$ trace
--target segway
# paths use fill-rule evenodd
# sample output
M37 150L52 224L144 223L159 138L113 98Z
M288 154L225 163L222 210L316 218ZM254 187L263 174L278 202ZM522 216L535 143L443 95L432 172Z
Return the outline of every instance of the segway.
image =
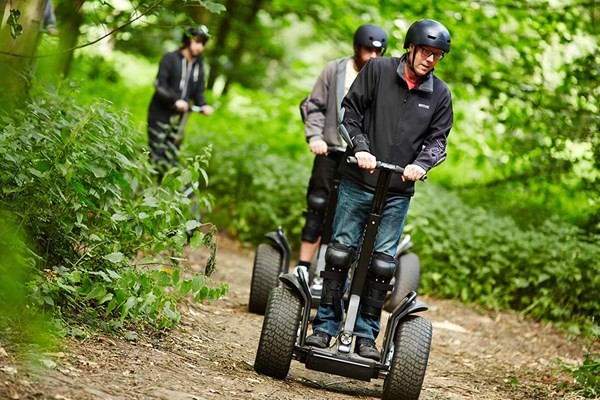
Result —
M354 352L353 345L355 341L354 326L358 316L364 284L366 279L390 180L393 173L403 173L403 167L377 162L379 174L371 210L364 232L362 245L350 284L349 299L342 330L333 346L325 350L305 345L305 338L308 330L312 300L306 268L298 266L295 270L280 277L283 286L276 287L271 291L264 316L263 325L254 365L255 372L282 379L288 375L292 359L299 361L309 369L366 381L373 379L384 379L382 399L387 400L417 400L420 394L426 370L431 345L432 327L428 320L415 314L427 310L427 306L418 300L416 291L410 291L393 310L389 316L384 335L380 362L360 356ZM348 162L356 162L355 157L348 157Z
M289 271L289 265L291 254L291 248L282 228L278 227L276 231L269 232L264 236L268 239L266 243L261 243L257 248L255 255L248 308L251 313L264 314L267 304L268 297L271 290L279 285L279 276ZM320 298L320 273L324 266L324 253L330 237L337 199L337 192L339 185L339 176L334 180L325 213L324 228L321 238L321 243L315 261L316 266L311 267L311 288L314 306L316 307ZM344 153L345 149L340 146L328 146L328 153Z
M255 254L248 308L250 312L263 315L265 311L270 291L279 285L279 276L289 271L289 264L291 256L291 248L282 228L278 226L277 230L266 234L267 242L259 244ZM420 280L420 261L417 255L409 251L413 245L410 235L404 235L395 256L398 265L395 276L391 282L393 289L386 298L384 305L386 311L391 312L410 291L418 291ZM325 253L330 240L340 179L337 175L333 182L326 209L321 240L316 256L309 271L309 277L312 308L317 308L320 301L322 289L322 279L320 275L325 266ZM345 148L337 146L328 146L328 152L345 153Z

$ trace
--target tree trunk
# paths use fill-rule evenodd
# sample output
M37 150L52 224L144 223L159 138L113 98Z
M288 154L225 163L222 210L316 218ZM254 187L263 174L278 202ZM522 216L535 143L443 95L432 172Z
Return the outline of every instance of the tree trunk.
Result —
M243 19L243 29L250 32L252 31L252 28L256 22L257 16L265 0L253 0L251 4L248 12ZM244 54L245 48L245 44L243 40L240 40L235 48L231 54L231 63L234 68L240 63ZM226 76L225 84L223 90L223 94L227 93L232 82L231 76ZM244 32L238 32L240 34L244 37Z
M80 34L80 28L83 22L83 16L80 11L85 0L64 0L57 3L56 13L60 18L59 25L59 45L60 53L58 57L56 71L63 79L69 75L74 54L74 50L77 45L78 38Z
M209 59L209 75L207 81L207 90L213 90L214 85L217 78L219 76L224 72L218 56L217 52L222 54L227 55L227 45L226 47L227 37L231 30L231 22L236 15L236 0L228 0L225 6L227 10L227 14L221 18L217 29L215 41L213 48L216 49L215 56Z
M19 105L26 98L31 82L31 72L35 62L34 55L38 37L41 28L42 18L46 0L11 0L10 2L2 1L4 5L2 19L0 27L0 61L2 73L0 75L0 89L2 93L0 97L0 108L9 110ZM16 23L22 26L22 33L14 38L11 34L11 26L9 26L8 19L11 14L11 10L18 10L21 14Z
M4 15L8 0L0 0L0 29L4 22Z

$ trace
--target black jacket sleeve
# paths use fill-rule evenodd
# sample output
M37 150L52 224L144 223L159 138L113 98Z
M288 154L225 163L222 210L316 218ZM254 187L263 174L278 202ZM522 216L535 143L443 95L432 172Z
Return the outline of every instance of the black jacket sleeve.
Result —
M159 65L159 69L155 83L156 94L161 103L170 107L173 107L175 103L179 98L178 93L170 88L169 80L175 73L175 69L177 66L175 60L170 53L162 57Z

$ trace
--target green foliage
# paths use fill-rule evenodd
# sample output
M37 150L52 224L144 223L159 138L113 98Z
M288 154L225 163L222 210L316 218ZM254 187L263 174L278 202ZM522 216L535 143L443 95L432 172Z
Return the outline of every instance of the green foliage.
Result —
M24 345L38 352L50 349L57 343L52 334L56 331L50 318L38 307L30 307L28 300L27 282L35 275L35 257L25 242L16 232L16 227L11 223L12 215L4 210L0 210L0 277L0 330L2 337L11 343Z
M464 204L457 195L432 185L422 185L411 206L408 227L417 245L417 252L422 259L423 269L422 289L424 293L443 297L458 298L462 301L477 303L489 308L518 310L537 319L554 321L567 327L575 334L580 334L579 326L589 326L591 317L599 314L600 310L596 295L600 290L600 249L597 245L599 237L587 234L578 229L551 219L534 229L523 231L513 219L499 216L482 207L472 208Z
M574 379L573 383L562 382L558 384L559 389L575 392L586 398L592 398L597 399L600 395L600 355L598 352L588 351L585 354L582 364L578 365L573 365L560 360L558 360L562 368L573 375ZM589 348L593 348L594 344L597 344L597 335L594 342Z
M153 171L147 160L147 156L136 142L126 115L113 112L109 103L99 100L84 107L76 105L73 98L56 93L39 93L36 101L10 115L0 115L0 207L10 212L20 230L32 238L37 274L27 284L32 299L39 305L46 305L65 318L87 312L110 319L146 320L157 327L170 327L178 321L177 301L190 292L196 299L217 298L226 291L226 286L211 288L203 276L193 272L190 278L183 279L184 268L177 267L187 240L186 230L194 232L190 244L208 246L211 251L206 273L210 274L214 269L216 250L213 236L216 229L210 224L200 224L189 211L192 201L180 190L187 185L193 186L198 203L210 205L210 199L198 190L200 182L206 180L205 170L210 154L207 148L194 157L182 161L184 167L168 171L159 187L153 183Z
M265 93L245 91L238 88L220 104L216 113L209 118L191 118L182 152L195 155L203 146L210 144L214 150L208 172L211 179L208 189L218 200L209 216L217 226L228 230L243 241L254 242L261 240L262 235L280 226L284 226L289 239L294 242L298 241L303 218L302 213L305 207L305 193L313 158L306 144L296 102L301 98L285 92L275 97Z

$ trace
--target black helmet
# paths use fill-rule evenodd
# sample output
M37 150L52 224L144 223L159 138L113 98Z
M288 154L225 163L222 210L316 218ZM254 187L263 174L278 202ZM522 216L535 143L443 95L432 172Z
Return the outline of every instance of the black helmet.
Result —
M205 25L200 25L196 28L190 27L185 28L182 39L182 41L185 46L189 45L192 38L197 37L201 38L203 44L207 44L206 43L210 37L208 29Z
M354 46L358 45L367 47L380 48L383 56L388 45L388 35L386 31L382 28L376 25L366 24L361 26L355 31L354 36Z
M446 53L450 52L451 42L451 37L447 28L442 24L436 21L428 19L423 19L413 23L409 28L406 35L404 45L404 49L408 49L411 43L416 46L423 45L429 46L441 49Z

